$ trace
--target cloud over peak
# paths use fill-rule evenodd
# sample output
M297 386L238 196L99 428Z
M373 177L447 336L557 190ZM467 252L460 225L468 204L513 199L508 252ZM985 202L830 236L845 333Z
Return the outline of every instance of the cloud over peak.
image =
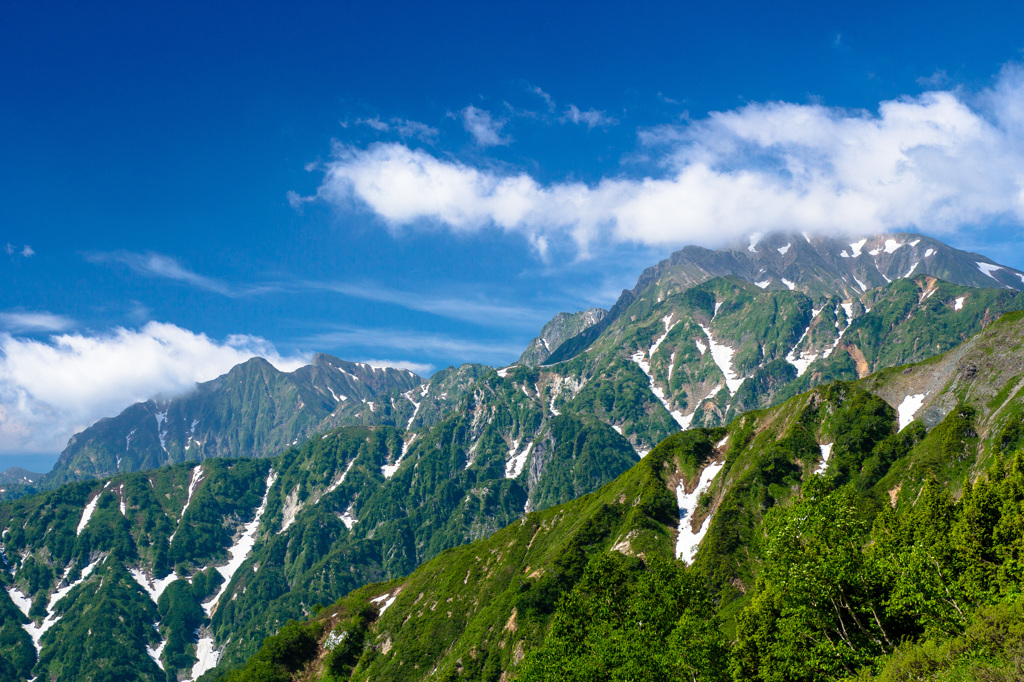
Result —
M906 229L948 233L989 221L1024 222L1024 94L1022 69L1006 66L992 88L972 98L957 90L933 91L880 103L875 112L782 102L755 103L682 123L638 131L640 141L653 164L647 177L610 176L591 184L569 181L542 184L526 173L478 167L392 143L361 148L341 146L327 168L317 197L340 206L362 205L393 226L432 223L460 232L493 229L522 234L542 254L549 248L569 249L585 256L594 242L673 246L691 243L716 246L753 232L781 229L829 233L854 233ZM463 110L464 123L482 146L501 143L499 129L485 111L470 106ZM604 113L569 107L567 121L596 126Z
M118 328L106 334L90 335L76 333L56 335L45 341L18 338L6 333L0 334L0 450L8 452L51 452L63 449L69 436L103 417L115 415L131 404L160 394L171 395L187 392L198 382L210 380L228 371L231 367L255 356L262 356L283 371L291 371L307 362L304 356L282 357L271 344L262 338L245 335L233 335L220 342L167 323L150 322L140 329Z

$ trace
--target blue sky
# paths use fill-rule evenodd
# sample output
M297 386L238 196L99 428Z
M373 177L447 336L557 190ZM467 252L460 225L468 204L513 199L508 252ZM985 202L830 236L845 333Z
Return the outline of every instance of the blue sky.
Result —
M291 368L316 351L412 367L424 374L461 361L508 364L556 311L610 305L644 268L689 242L716 247L761 228L798 227L831 233L913 228L1024 269L1019 232L1024 211L1019 170L1024 153L1023 7L1017 3L638 3L302 3L181 3L4 3L0 12L0 245L0 453L54 453L73 431L157 391L178 392L257 352Z

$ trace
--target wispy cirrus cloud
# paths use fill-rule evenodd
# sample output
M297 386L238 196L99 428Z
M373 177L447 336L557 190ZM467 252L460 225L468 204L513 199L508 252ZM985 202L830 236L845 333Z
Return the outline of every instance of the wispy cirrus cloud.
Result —
M586 258L593 244L629 243L662 247L689 244L720 246L755 232L783 229L832 234L914 229L950 235L993 221L1024 225L1024 78L1024 68L1008 64L990 88L973 96L960 89L936 90L879 103L876 111L848 110L816 104L759 103L638 132L653 171L643 177L609 176L594 183L569 181L541 183L526 173L481 167L396 144L378 144L363 148L337 144L315 198L343 209L366 207L391 226L442 226L459 233L495 229L524 236L543 257L554 247Z
M119 251L117 252L91 252L84 255L87 261L98 264L119 263L127 266L135 272L147 276L167 279L185 284L195 288L234 298L279 292L285 287L278 283L239 285L230 284L222 280L198 273L184 265L174 257L152 252L142 253Z
M481 362L506 362L519 356L522 351L523 343L492 342L464 339L443 334L395 329L336 325L298 340L302 345L317 348L341 348L350 349L349 355L361 349L386 349L402 352L413 352L435 357L471 357Z
M464 321L487 327L516 328L528 328L543 323L546 319L541 313L528 307L494 302L483 298L405 291L370 282L319 281L298 279L261 283L228 284L222 280L203 275L185 267L177 259L163 254L151 253L116 252L86 254L89 261L102 264L114 262L127 265L131 270L147 276L164 278L232 298L270 294L299 294L305 292L328 292L360 299L391 304L407 309ZM23 317L10 317L11 324L58 324L61 320L56 316L31 318L29 313L9 313ZM72 325L62 326L38 327L37 331L60 331ZM4 318L0 313L0 328L4 328ZM14 331L27 331L30 327L21 327Z
M418 121L396 117L384 120L378 117L357 119L353 122L357 125L362 125L383 133L395 133L404 138L416 138L429 143L436 142L439 135L438 129Z
M0 313L0 329L13 333L38 332L51 332L64 331L75 326L75 321L65 316L53 314L45 311L9 311Z
M354 283L334 281L304 281L299 285L311 289L322 290L371 301L393 304L407 309L428 313L442 317L470 322L482 326L506 328L511 327L531 328L546 321L542 313L528 307L498 303L472 298L425 294L399 290L372 283Z

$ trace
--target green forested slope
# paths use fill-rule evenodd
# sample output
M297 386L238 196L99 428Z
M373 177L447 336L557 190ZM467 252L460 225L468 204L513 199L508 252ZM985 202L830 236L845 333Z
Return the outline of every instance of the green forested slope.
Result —
M834 680L851 679L1019 680L1024 639L1020 558L1024 543L1024 453L1020 435L1024 430L1024 314L1006 315L964 345L933 360L872 375L857 383L834 383L800 395L775 408L748 413L724 429L690 431L670 437L632 469L593 494L524 518L487 539L448 551L403 579L360 589L284 635L307 638L308 652L284 664L269 647L249 662L240 679L470 679L675 679ZM676 511L673 489L690 492L710 465L722 468L679 525L688 532L707 528L693 567L673 561Z

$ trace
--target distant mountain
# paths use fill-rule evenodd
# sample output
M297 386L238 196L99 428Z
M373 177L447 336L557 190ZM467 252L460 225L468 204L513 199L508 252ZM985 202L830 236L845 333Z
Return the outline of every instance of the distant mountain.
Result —
M541 329L540 335L531 341L519 359L518 364L529 366L540 365L565 341L589 329L603 320L608 311L600 308L591 308L584 311L570 314L563 312L558 314Z
M870 289L883 286L895 280L924 275L958 285L982 288L994 287L1024 290L1024 273L995 263L985 256L956 249L926 236L910 233L896 233L867 236L852 240L798 234L774 233L749 243L719 250L688 246L643 272L633 290L625 290L606 316L598 323L565 342L546 361L547 365L563 361L583 351L607 328L620 319L633 303L645 295L666 296L679 293L716 277L737 277L766 290L798 290L813 298L836 297L847 301L856 299Z
M447 552L407 576L357 589L308 621L280 632L226 682L257 678L277 669L278 679L392 680L405 679L577 679L596 670L598 679L747 680L752 679L841 680L860 669L859 679L930 679L1019 679L1022 575L1018 568L1024 467L1024 312L1005 315L967 342L927 362L888 369L854 383L836 382L793 397L775 408L747 413L726 427L690 430L667 438L641 462L592 494L527 516L488 537ZM280 652L306 652L286 661Z
M723 424L746 409L767 406L827 380L856 378L883 367L924 358L955 345L1004 311L1024 307L1017 295L1024 286L1024 273L920 235L897 233L848 241L777 233L749 244L716 251L690 246L642 273L634 289L625 291L609 312L597 308L555 316L529 345L516 365L524 369L544 363L537 375L504 369L501 378L519 385L548 415L567 411L594 415L625 433L639 453L647 451L668 434L685 426ZM268 456L317 432L345 425L390 425L404 429L435 426L487 380L488 368L474 364L440 371L427 383L407 370L379 369L318 354L310 365L286 374L257 358L179 398L142 402L73 436L53 470L35 484L44 488L72 480L217 456ZM509 444L518 436L506 432Z
M485 403L477 398L430 429L411 434L390 426L346 427L285 449L280 456L260 459L214 458L76 483L0 504L0 671L5 679L193 679L219 662L229 667L240 663L291 618L306 618L320 605L364 584L400 576L448 549L484 537L520 518L529 504L541 508L586 494L630 468L638 459L626 439L599 421L566 416L545 419L519 390L506 387L491 370L493 397ZM527 432L535 419L546 420L543 439L512 452L500 433L510 423Z
M41 478L42 474L29 471L19 467L9 467L8 469L0 473L0 486L7 485L31 485L37 482Z
M166 464L199 460L209 457L269 456L324 430L323 423L337 410L349 404L370 403L380 395L391 390L408 391L420 386L424 380L406 369L376 368L364 363L346 362L325 354L317 354L310 364L289 373L281 372L264 359L256 357L231 369L227 374L199 385L183 397L149 400L129 407L116 417L104 419L72 437L53 469L38 484L47 487L73 480L156 468Z
M455 546L486 538L505 525L537 518L552 541L524 554L530 570L494 573L502 558L486 561L487 581L517 575L514 590L537 590L522 603L512 595L484 614L473 606L481 628L506 631L512 605L536 643L558 601L603 544L635 552L655 551L672 538L674 507L662 491L685 481L678 505L709 524L686 532L709 536L696 561L724 604L740 604L758 557L749 544L768 506L789 500L804 470L811 467L808 451L770 453L801 424L825 444L843 427L815 405L855 420L869 407L884 426L909 409L895 392L887 408L880 399L848 401L846 388L807 390L837 379L870 382L902 372L868 374L956 349L976 333L996 331L1009 352L1018 347L997 317L1024 305L1013 287L975 288L913 273L873 289L819 290L823 276L786 284L712 276L684 287L681 273L664 263L646 273L609 313L555 349L581 345L563 361L496 369L470 364L437 372L427 383L415 375L318 356L310 366L287 375L256 359L176 400L141 403L77 435L48 484L105 471L123 472L105 481L70 483L48 493L0 504L3 569L0 607L11 626L0 626L0 657L23 674L78 678L122 664L121 676L153 679L199 672L219 662L224 670L242 662L266 635L363 584L398 577ZM473 671L469 658L496 643L473 635L452 648L440 620L418 664ZM522 516L570 502L613 481L644 457L657 469L612 492L580 500L580 524L566 520L577 511ZM837 444L835 465L871 487L890 474L890 460L854 474ZM889 236L861 244L858 259L922 247L924 241L885 249ZM102 631L97 646L122 656L81 659L72 644ZM521 660L525 647L509 639L490 665L507 671ZM725 452L733 464L700 496L698 480ZM872 447L893 434L886 425L857 448ZM94 592L113 607L110 624L90 596ZM463 566L459 549L433 567ZM369 679L403 677L373 664ZM647 454L669 436L670 454ZM268 460L218 460L241 452ZM787 241L774 250L786 257L796 246ZM560 335L580 321L562 318ZM919 478L900 482L911 495ZM498 545L487 545L488 554L505 556ZM711 429L672 435L699 424ZM494 582L479 594L507 589ZM142 474L166 461L180 464ZM990 366L974 362L976 375Z

